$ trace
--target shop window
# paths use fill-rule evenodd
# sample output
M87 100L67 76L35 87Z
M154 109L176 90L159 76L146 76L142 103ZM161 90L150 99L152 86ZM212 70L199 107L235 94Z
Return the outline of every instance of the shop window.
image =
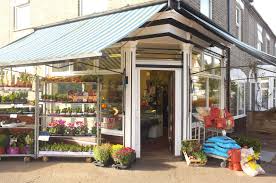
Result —
M209 18L212 19L212 0L200 0L200 12Z
M123 78L122 75L116 74L112 74L114 75L103 75L102 78L101 100L102 120L102 128L103 128L108 131L112 130L116 132L117 131L122 131L123 127L122 122L123 102L122 98L123 96L123 81L122 83ZM104 129L101 133L105 133Z
M268 34L266 34L266 51L269 55L270 53L270 38Z
M262 32L263 28L258 24L257 25L257 40L258 38L257 43L257 49L261 51L262 50L263 38Z
M241 22L241 15L242 17L241 13L241 9L238 7L236 7L236 19L237 33L237 37L240 41L241 39L242 32L241 29L242 31L241 27L242 23Z
M108 0L79 0L79 15L81 16L88 15L94 13L101 12L107 10L108 6Z
M193 72L193 73L198 72L202 70L201 55L202 54L196 53L194 52L192 55L192 68L191 68Z
M31 23L30 16L30 2L28 1L16 1L14 8L14 27L16 30L20 29L24 29L30 27Z
M231 82L231 89L230 111L232 115L237 117L243 115L245 115L245 85L244 81L233 81L235 82Z
M269 106L268 107L269 101L269 79L267 78L263 78L259 81L258 85L257 90L258 101L257 99L257 105L258 109L263 110L267 110Z
M219 106L220 102L220 80L216 79L209 78L209 106L221 107Z
M276 78L274 78L273 81L273 106L275 109L276 105Z

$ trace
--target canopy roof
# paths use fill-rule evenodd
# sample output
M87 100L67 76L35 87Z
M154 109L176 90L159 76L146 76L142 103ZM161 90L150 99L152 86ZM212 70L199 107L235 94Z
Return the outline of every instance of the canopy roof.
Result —
M247 77L245 73L240 69L231 69L230 72L230 76L231 80L238 80L242 82L245 82L247 79Z
M66 23L49 27L38 29L29 35L10 44L0 49L0 66L4 67L33 64L40 64L70 59L97 56L101 55L100 51L110 46L125 37L130 33L138 28L150 19L154 15L167 5L166 3L162 3L138 8L101 16L93 17L69 23Z

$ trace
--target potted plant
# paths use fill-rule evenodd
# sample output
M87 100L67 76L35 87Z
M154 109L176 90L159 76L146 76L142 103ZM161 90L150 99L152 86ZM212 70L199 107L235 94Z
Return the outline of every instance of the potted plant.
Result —
M5 154L5 150L9 142L9 140L8 136L4 134L0 134L0 154Z
M7 150L8 155L9 154L14 154L12 155L16 154L19 154L20 153L19 148L17 145L16 140L12 139L11 140L10 145Z
M201 150L201 146L199 142L196 140L184 140L186 141L182 141L182 151L184 155L185 159L187 163L187 165L192 165L201 166L206 164L207 162L207 157L203 151Z
M77 116L82 116L83 115L82 110L79 106L76 110Z
M58 123L55 121L51 122L48 124L47 132L48 131L50 135L56 135L58 132Z
M92 136L96 136L97 134L97 128L98 127L94 126L91 128L91 132Z
M114 160L116 156L116 153L120 150L124 148L124 146L120 144L115 144L117 145L112 145L111 150L111 156L113 159Z
M132 149L128 147L126 147L122 149L117 151L114 156L114 160L115 164L113 166L114 168L125 169L130 167L135 160L136 155L135 150Z
M96 115L95 110L94 108L89 108L88 115L89 116L95 116Z
M67 113L67 108L63 108L61 111L60 115L65 116Z
M108 165L110 161L110 155L111 145L107 143L105 144L94 146L93 150L94 154L94 158L95 160L94 164L97 166L103 167Z
M67 112L67 116L71 116L72 114L72 108L70 107L68 107Z
M58 134L60 135L64 135L65 133L65 129L66 127L65 124L67 122L61 119L57 121L58 125L57 128L58 126Z
M86 116L88 116L88 113L90 109L89 107L85 107L83 115Z
M72 122L67 124L66 123L65 134L70 136L74 136L76 131L75 124Z
M75 134L82 136L86 135L88 133L88 129L87 125L83 124L85 123L81 121L77 121L76 123L75 121Z
M55 115L59 116L61 111L60 112L60 108L58 106L55 110Z
M25 145L24 150L25 154L31 154L32 152L32 148L34 141L33 136L30 134L26 135L26 136L24 140L25 140Z
M71 115L73 116L77 116L77 110L76 109L72 109L72 111Z

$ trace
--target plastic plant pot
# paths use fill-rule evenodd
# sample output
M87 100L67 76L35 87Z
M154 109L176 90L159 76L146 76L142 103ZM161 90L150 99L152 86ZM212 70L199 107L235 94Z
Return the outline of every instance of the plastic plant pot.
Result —
M10 147L7 149L7 153L10 154L19 154L20 150L19 151L19 147Z
M0 147L0 154L5 154L5 148L4 147Z

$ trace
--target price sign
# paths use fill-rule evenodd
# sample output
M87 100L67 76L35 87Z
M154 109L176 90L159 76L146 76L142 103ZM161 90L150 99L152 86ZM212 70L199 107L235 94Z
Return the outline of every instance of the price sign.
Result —
M17 118L17 114L10 114L10 118Z
M50 137L51 136L48 136L40 135L38 138L39 141L44 141L48 142Z

